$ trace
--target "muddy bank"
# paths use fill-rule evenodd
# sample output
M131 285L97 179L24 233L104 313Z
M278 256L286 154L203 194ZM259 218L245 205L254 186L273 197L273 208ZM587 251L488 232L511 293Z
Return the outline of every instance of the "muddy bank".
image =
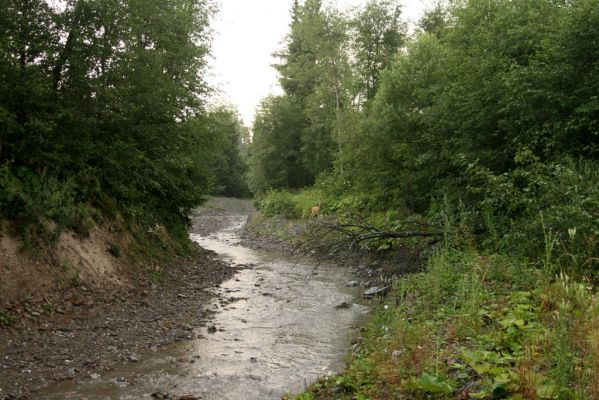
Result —
M385 252L381 251L370 251L362 249L349 248L343 238L337 235L322 235L321 219L299 220L289 220L282 216L264 217L258 212L254 212L250 217L246 225L240 234L243 244L249 247L282 253L292 256L300 256L309 257L318 262L330 262L349 269L361 278L360 285L365 286L386 283L402 275L415 272L423 268L428 252L433 248L429 246L403 245Z
M0 399L35 398L37 389L52 382L85 378L109 370L115 362L136 363L153 353L157 348L176 341L195 338L194 328L204 325L212 313L207 307L215 296L213 289L234 275L238 269L219 260L212 251L198 250L197 256L192 259L171 260L169 267L150 274L145 269L131 270L118 282L106 282L103 288L88 287L83 283L70 288L49 301L43 296L39 299L28 298L11 306L11 311L17 318L11 326L0 328ZM220 297L219 302L224 306L229 300ZM217 227L205 227L206 232Z

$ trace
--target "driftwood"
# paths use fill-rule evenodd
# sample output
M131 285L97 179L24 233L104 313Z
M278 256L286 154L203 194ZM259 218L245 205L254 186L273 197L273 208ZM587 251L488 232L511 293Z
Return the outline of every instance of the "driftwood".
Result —
M333 232L338 232L345 236L349 241L349 248L354 248L361 243L370 240L378 240L396 238L427 237L440 237L444 234L438 231L418 230L394 231L383 230L368 223L362 219L360 222L352 223L335 223L323 221L319 222L320 228L325 230L323 237Z

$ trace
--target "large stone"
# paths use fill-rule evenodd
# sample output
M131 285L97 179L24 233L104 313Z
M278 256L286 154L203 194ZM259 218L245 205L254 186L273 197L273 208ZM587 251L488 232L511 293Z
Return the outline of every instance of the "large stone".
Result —
M386 294L389 290L389 287L385 287L373 286L364 292L363 295L364 298L372 298L376 296L382 296Z

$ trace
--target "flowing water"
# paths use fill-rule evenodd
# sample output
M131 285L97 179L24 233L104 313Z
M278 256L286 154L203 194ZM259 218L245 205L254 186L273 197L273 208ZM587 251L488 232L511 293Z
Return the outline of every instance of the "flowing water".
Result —
M245 213L227 213L224 217L226 227L211 235L192 234L192 239L233 264L243 264L249 266L216 290L232 301L221 307L206 327L200 329L200 338L171 345L143 358L140 362L116 364L110 372L99 377L57 384L40 392L41 398L56 399L137 399L150 398L154 392L169 393L175 398L182 395L192 395L207 399L279 399L287 392L297 392L319 377L341 369L350 343L352 328L362 323L369 309L358 301L358 290L344 286L353 278L348 270L332 265L317 265L305 260L290 259L278 254L254 250L240 244L238 233L248 217ZM335 307L346 302L343 308ZM216 302L211 307L219 307Z

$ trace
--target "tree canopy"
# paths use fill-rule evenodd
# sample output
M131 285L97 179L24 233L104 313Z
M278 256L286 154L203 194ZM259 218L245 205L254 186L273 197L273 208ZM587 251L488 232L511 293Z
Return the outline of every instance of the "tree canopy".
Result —
M138 222L152 224L158 222L175 225L187 222L188 209L197 205L207 193L216 191L240 194L246 191L240 177L244 173L238 153L241 128L233 114L225 112L207 113L205 105L208 89L203 76L210 44L209 18L215 8L209 0L109 0L93 1L71 0L61 3L38 0L4 0L0 24L0 214L4 218L34 221L41 217L57 219L67 224L76 224L82 209L93 208L112 213L119 212Z

